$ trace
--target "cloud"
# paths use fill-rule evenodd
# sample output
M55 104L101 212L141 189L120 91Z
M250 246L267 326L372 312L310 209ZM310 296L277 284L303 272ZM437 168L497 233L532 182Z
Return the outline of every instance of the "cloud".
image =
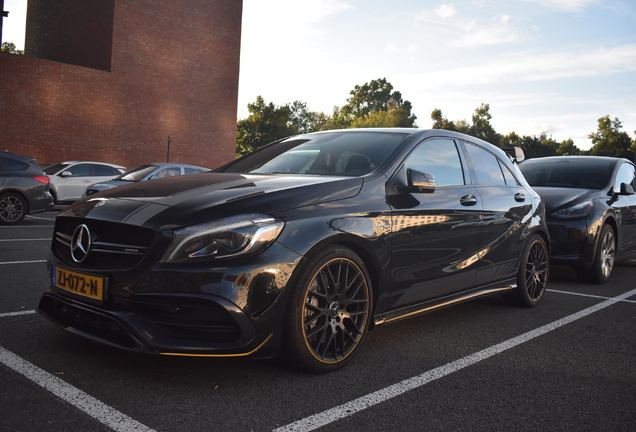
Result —
M510 19L506 14L494 22L486 25L478 25L474 20L462 27L465 33L461 38L450 41L450 46L454 47L471 48L489 45L498 45L513 42L519 39L519 35L507 24Z
M387 43L385 52L390 53L395 52L399 52L399 49L396 43Z
M274 33L279 34L283 33L297 37L315 36L321 33L314 25L325 20L330 16L354 8L350 4L339 0L270 0L266 2L261 0L244 0L243 14L243 29L261 32L265 35Z
M477 64L432 72L424 75L419 75L418 79L422 84L437 88L441 85L455 86L459 83L466 85L490 84L505 81L511 82L528 81L544 81L580 77L606 76L619 73L636 71L636 43L612 48L573 52L556 52L544 54L515 53L504 55L492 60L483 59Z
M590 6L602 2L599 0L522 0L524 1L542 6L548 8L561 10L569 12L579 13L581 12Z
M454 7L454 4L444 4L434 10L434 13L442 18L449 18L453 16L457 13L457 11Z

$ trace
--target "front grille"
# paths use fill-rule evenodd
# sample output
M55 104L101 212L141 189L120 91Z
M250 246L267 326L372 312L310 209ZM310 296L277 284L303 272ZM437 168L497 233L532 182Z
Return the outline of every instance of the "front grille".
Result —
M130 308L172 337L194 341L217 342L234 342L238 340L241 334L240 328L227 310L215 302L197 297L193 297L178 295L139 295L134 297Z
M57 258L74 267L89 270L129 270L138 265L144 257L154 238L154 231L150 229L136 226L100 220L77 218L58 217L56 221L53 248L53 252ZM85 260L80 263L75 262L71 255L71 242L74 231L81 224L87 225L92 235L92 246Z

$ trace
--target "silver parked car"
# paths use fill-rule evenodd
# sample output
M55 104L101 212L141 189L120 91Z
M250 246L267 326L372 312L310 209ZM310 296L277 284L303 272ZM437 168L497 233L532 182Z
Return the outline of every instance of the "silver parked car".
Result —
M64 161L44 168L44 172L51 178L51 194L53 195L55 202L70 202L79 200L85 192L87 186L97 182L113 179L126 171L126 167L118 165L103 162L85 161Z
M84 197L105 190L115 187L120 186L134 182L144 181L159 178L169 177L202 172L210 171L210 169L202 167L189 165L168 163L149 163L132 169L112 180L93 184L88 187L85 192Z

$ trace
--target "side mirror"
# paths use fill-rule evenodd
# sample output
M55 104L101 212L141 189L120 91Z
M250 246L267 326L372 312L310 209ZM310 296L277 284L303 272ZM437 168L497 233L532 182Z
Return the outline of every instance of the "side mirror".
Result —
M61 173L60 172L59 176L64 177L68 177L72 176L72 173L69 171L65 171Z
M519 163L525 160L525 155L522 148L515 146L516 147L509 148L505 148L503 149L506 154L514 161L517 163Z
M416 193L433 193L435 190L435 180L433 175L429 173L426 173L408 168L406 170L407 182L407 186L398 187L401 192Z
M620 195L632 195L635 193L633 187L630 185L625 183L621 183L620 188Z

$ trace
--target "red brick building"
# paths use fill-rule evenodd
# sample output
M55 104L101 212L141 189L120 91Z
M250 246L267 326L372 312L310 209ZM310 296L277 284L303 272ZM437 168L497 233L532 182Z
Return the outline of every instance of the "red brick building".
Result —
M235 150L242 0L28 0L25 56L0 52L0 149L35 157L39 164L49 164L64 160L92 160L112 162L131 168L142 163L167 161L193 164L213 168L234 158ZM168 136L171 140L168 157Z

